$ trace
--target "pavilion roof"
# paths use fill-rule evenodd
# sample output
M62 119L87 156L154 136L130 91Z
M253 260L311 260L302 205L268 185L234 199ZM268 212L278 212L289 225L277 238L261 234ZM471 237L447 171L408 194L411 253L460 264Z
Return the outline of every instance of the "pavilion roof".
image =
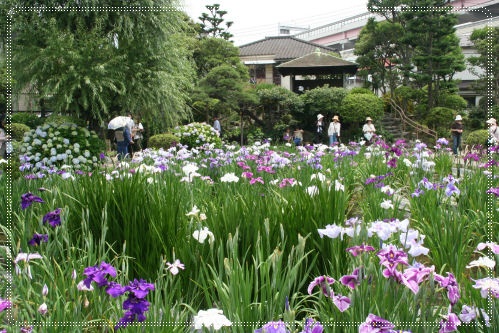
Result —
M290 74L297 75L307 75L330 74L350 73L355 74L359 66L356 63L344 60L331 54L322 52L319 48L313 52L308 54L281 64L276 66L280 73L285 76Z

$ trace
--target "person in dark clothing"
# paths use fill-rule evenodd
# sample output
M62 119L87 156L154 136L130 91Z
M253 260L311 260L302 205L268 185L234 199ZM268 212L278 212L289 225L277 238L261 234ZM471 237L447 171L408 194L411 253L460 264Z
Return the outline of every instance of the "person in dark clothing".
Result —
M323 143L324 134L324 130L325 126L324 117L322 114L318 114L317 117L316 128L314 136L314 143L319 144Z
M118 160L120 161L125 158L126 158L129 153L128 148L129 144L133 144L133 140L132 140L130 131L127 125L126 127L118 128L115 132L115 137L117 145L118 156Z
M461 115L457 115L454 122L451 126L451 132L453 140L453 145L452 147L453 153L456 157L458 154L458 150L460 150L460 147L462 134L464 127L462 123L462 119Z

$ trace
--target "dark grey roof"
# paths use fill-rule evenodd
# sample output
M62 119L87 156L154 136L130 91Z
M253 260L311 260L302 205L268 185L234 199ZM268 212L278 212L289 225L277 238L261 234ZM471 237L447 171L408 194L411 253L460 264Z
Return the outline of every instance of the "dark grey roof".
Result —
M333 52L334 50L328 47L314 43L302 40L292 36L279 36L275 37L267 37L264 39L240 46L240 56L274 55L274 60L280 61L294 59L305 55L315 51L317 48L323 52Z
M355 73L357 71L358 65L352 62L344 60L333 55L322 52L318 49L316 51L281 64L277 66L279 72L283 75L295 74L296 75L319 74Z

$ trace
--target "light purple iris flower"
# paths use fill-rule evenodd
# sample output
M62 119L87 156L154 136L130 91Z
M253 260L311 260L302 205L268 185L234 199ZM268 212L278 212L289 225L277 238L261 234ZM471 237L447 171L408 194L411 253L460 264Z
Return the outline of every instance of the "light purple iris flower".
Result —
M319 321L316 321L310 318L306 318L305 325L304 324L303 331L299 333L322 333L323 331L323 327Z
M384 319L373 314L369 314L364 323L359 326L359 333L389 333L393 332L394 324Z
M286 328L285 323L282 321L277 321L275 322L269 322L262 327L262 328L254 330L254 333L289 333L289 332Z
M439 333L445 333L457 331L457 326L461 324L461 323L457 315L453 313L449 313L446 317L447 318L443 319L440 323L440 326Z

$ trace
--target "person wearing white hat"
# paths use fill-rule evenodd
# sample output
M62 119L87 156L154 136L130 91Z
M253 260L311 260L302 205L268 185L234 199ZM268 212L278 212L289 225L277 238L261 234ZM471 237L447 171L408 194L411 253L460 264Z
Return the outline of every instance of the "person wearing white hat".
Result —
M363 129L364 136L368 143L370 143L376 131L376 130L373 124L372 123L372 119L369 117L367 117L366 120L366 124L363 125Z
M318 114L317 116L316 129L314 137L314 143L316 143L318 144L323 142L323 136L325 123L324 122L324 117L322 114Z
M329 124L328 131L329 141L329 145L332 146L337 142L339 142L341 125L339 121L339 117L336 115L332 118L332 122Z
M497 122L495 118L491 118L486 121L489 127L489 133L490 139L489 137L488 143L491 145L496 144L496 146L499 142L499 130L497 124Z
M460 151L460 147L462 134L464 127L462 123L462 119L461 115L457 115L454 122L451 126L451 132L453 140L453 148L452 146L453 153L456 157L458 154L458 148Z

